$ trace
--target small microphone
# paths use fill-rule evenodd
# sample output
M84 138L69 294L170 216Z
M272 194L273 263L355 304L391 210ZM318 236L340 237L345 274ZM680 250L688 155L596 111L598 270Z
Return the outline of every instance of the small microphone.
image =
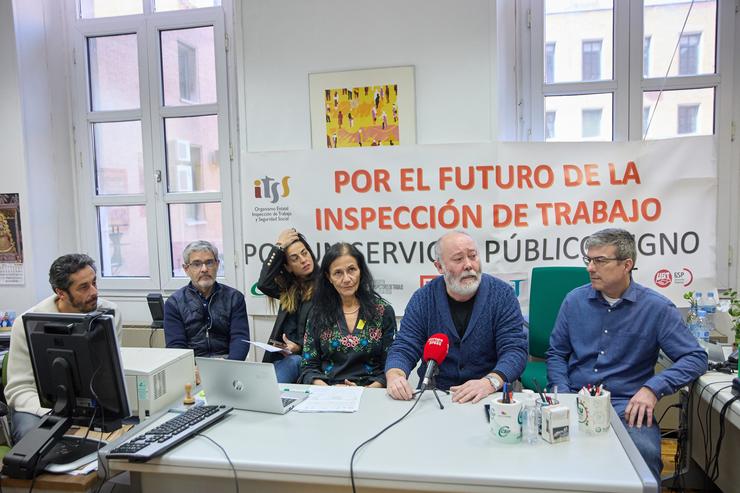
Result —
M449 349L449 341L448 336L442 333L435 333L427 341L424 347L423 356L423 361L427 363L426 371L422 381L421 391L427 388L432 377L438 373L438 368L447 356Z

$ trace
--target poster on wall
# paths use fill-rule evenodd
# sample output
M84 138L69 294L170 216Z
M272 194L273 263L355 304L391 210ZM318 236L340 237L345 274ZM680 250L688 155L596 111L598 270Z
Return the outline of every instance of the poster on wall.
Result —
M312 145L313 149L352 147L368 147L406 145L415 143L415 117L414 70L412 66L309 74L310 107L311 111Z
M0 194L0 285L24 285L23 256L23 248L20 219L19 204L19 194L15 193Z
M242 182L254 184L254 189L244 191L243 224L249 314L269 314L269 307L255 285L262 265L280 231L293 226L305 235L319 259L335 241L353 242L364 255L374 276L376 290L391 302L400 316L414 291L439 274L433 265L435 240L449 231L461 230L470 234L479 244L483 271L509 281L525 308L528 304L529 273L534 266L583 266L583 240L595 231L608 227L623 228L634 234L637 248L635 280L681 304L684 291L714 289L716 274L716 159L712 136L641 142L603 143L507 143L379 147L369 150L348 149L250 153L242 170Z

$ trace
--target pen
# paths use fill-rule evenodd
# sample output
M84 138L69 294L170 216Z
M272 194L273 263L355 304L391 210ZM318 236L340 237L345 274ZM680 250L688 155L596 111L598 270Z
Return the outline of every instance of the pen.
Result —
M557 385L553 385L553 391L554 395L553 399L553 403L558 403L558 387Z
M301 392L300 390L292 390L288 388L283 388L282 391L287 392ZM311 392L307 389L302 392L305 393L307 394Z
M540 396L542 402L545 403L547 402L546 397L543 392L536 379L537 378L533 378L533 383L535 387L535 389Z

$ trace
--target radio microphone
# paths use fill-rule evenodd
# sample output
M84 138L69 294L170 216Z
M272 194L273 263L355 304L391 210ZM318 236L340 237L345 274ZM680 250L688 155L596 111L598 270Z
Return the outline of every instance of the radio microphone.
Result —
M423 361L427 363L426 371L422 381L421 391L425 390L428 386L431 380L438 372L438 368L447 356L449 349L449 341L448 336L442 333L437 333L430 336L424 347L423 356Z

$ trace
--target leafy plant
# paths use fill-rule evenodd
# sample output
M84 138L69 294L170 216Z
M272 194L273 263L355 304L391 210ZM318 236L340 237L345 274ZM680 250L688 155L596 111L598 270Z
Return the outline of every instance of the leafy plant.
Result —
M723 292L723 296L729 299L730 303L730 307L728 312L732 319L732 323L735 331L735 341L736 347L740 342L740 302L737 291L731 289Z

